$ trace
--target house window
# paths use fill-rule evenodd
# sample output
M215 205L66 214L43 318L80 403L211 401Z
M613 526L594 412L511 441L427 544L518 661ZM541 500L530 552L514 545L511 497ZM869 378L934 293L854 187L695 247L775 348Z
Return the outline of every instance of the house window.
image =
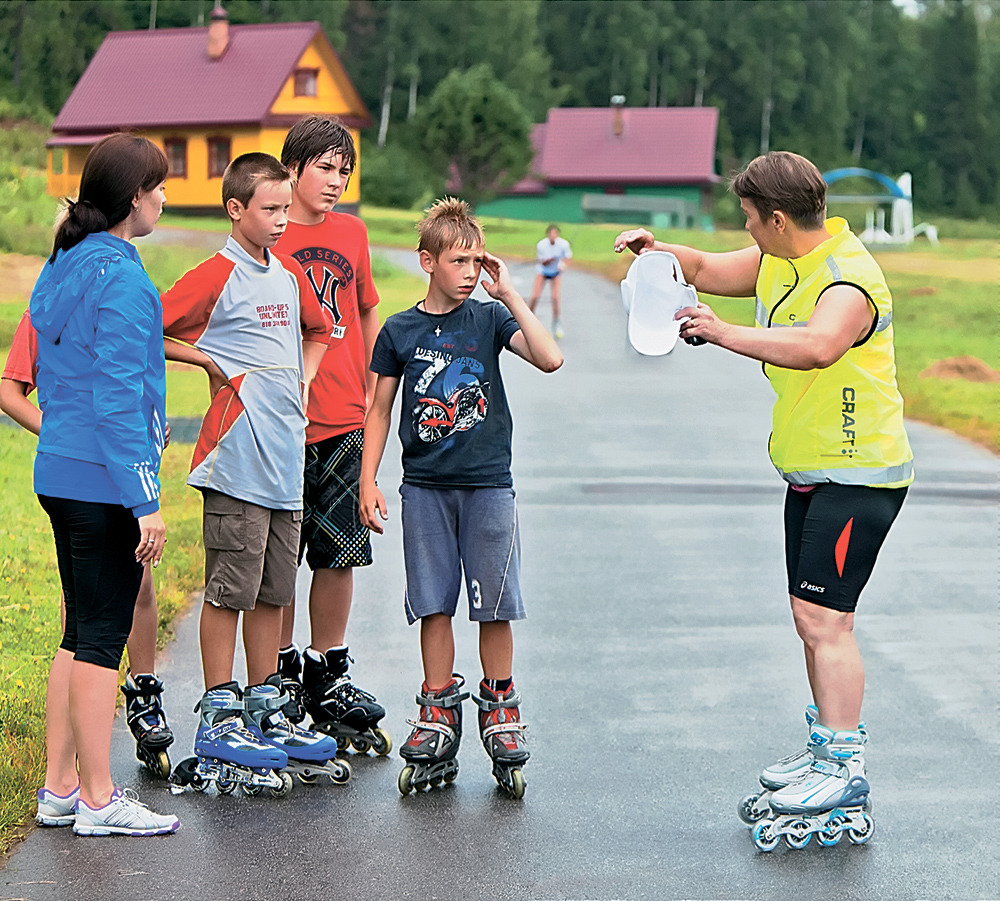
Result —
M227 137L208 138L208 178L222 178L231 159L231 139Z
M294 76L294 96L317 97L317 87L318 69L296 69Z
M164 139L164 148L168 161L168 177L177 178L187 178L187 140L179 138Z

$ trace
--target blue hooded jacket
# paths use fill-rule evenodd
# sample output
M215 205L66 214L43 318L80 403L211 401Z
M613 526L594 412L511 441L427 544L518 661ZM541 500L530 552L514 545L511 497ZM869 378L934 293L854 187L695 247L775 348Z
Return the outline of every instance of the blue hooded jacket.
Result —
M38 334L38 397L43 414L33 485L37 494L126 506L137 518L159 509L159 466L165 437L165 374L161 303L133 245L106 232L93 233L68 251L59 251L52 263L46 263L32 293L29 306L31 321Z

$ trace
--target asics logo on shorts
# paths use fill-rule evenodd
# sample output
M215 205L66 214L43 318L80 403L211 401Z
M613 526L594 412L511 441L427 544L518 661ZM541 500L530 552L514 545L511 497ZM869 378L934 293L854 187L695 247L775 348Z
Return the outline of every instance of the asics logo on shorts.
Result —
M804 580L800 584L799 588L811 591L818 593L824 593L826 587L814 585Z

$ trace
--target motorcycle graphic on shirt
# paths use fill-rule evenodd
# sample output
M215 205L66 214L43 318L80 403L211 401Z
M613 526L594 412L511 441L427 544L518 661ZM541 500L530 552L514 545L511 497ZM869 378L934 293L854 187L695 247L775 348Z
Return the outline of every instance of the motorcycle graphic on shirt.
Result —
M426 443L434 443L456 432L468 431L484 421L488 412L488 402L485 391L489 384L480 380L485 370L480 362L470 357L462 357L449 362L442 356L435 354L423 376L418 382L418 388L430 386L431 381L440 386L444 396L436 397L431 395L419 397L412 411L412 422L414 431L420 440ZM443 370L443 379L434 378Z

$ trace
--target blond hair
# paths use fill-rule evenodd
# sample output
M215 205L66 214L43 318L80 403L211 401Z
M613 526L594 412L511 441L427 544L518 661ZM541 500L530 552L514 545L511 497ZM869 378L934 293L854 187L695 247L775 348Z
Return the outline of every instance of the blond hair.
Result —
M434 202L427 210L424 218L417 226L419 237L417 252L426 251L436 259L444 252L452 247L473 248L485 246L485 238L481 225L473 215L468 203L453 197L445 197Z

